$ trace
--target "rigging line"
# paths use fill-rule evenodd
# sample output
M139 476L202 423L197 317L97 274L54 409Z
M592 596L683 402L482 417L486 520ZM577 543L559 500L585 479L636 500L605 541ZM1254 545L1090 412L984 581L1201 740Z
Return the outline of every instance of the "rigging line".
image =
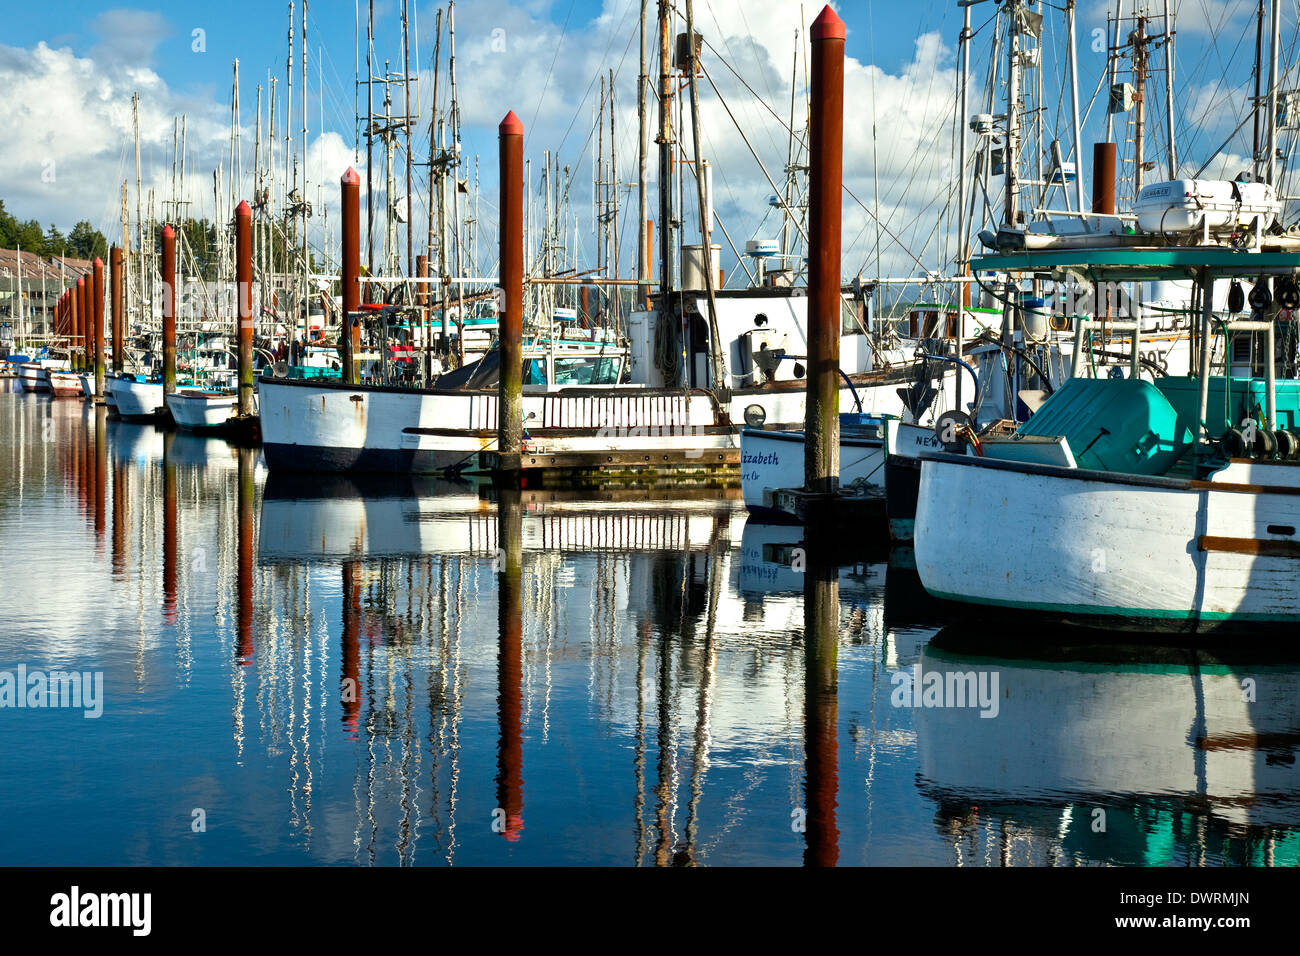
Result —
M633 34L624 29L627 25L630 17L630 13L639 0L628 0L628 5L618 29L610 31L609 38L601 62L608 62L610 51L613 47L614 38L623 32L629 32L628 41L615 71L616 78L620 75L633 39ZM557 155L564 146L580 115L585 112L589 99L598 79L605 75L605 69L601 66L593 76L575 110L565 133L553 151ZM590 145L593 133L590 129L582 150L573 164L575 167L580 164L588 146ZM542 100L539 96L538 111ZM554 58L550 70L554 70ZM549 85L550 75L548 72L547 82ZM559 48L560 44L557 44L557 57ZM534 121L538 112L534 112ZM568 199L567 190L564 199ZM525 149L527 144L527 137L525 143Z
M599 78L605 75L603 67L591 79L563 137L553 152L558 156L559 150L562 149L578 118L586 109L590 95ZM595 134L594 128L589 128L581 150L571 165L575 168L580 165ZM631 45L633 36L629 34L629 38L618 64L614 71L616 80L620 75ZM572 183L571 176L561 200L561 204L569 202ZM621 26L626 25L632 6L639 0L629 0L629 6ZM612 32L610 42L606 47L606 60L616 32Z
M761 104L769 111L781 128L791 135L800 147L806 149L806 145L786 123L730 65L705 38L704 45L710 48L723 64L755 98ZM898 246L924 270L924 264L912 254L898 237L882 221L881 228ZM879 221L872 212L852 190L848 185L844 183L843 190L875 221ZM707 69L700 67L721 103L730 111L716 84L712 79Z
M540 89L534 112L530 120L524 143L525 150L545 96L548 90L560 52L563 47L563 41L567 32L567 26L576 5L576 0L570 0L570 4L560 31L560 37L556 43L551 63L541 90Z
M762 57L760 57L744 11L744 2L736 6L741 17L752 54L756 62L762 63ZM713 18L719 36L723 38L723 42L729 55L731 55L730 43L726 33L717 18L717 14L709 0L705 0L705 4ZM767 70L760 70L759 73L768 95L769 100L775 101L775 96L768 81ZM775 152L779 150L777 144L771 135L770 129L763 127L769 138L769 146ZM798 42L802 43L802 39Z

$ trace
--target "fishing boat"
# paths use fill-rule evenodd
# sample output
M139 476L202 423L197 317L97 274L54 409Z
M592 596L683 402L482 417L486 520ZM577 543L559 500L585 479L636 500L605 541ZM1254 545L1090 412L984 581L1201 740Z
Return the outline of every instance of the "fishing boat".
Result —
M538 359L528 361L536 383L523 386L524 467L736 466L742 421L802 422L805 409L806 298L799 289L718 290L716 300L722 349L715 367L705 319L709 307L699 294L690 295L680 306L632 313L628 321L627 372L622 381L605 379L591 357L554 352L550 378ZM498 389L469 382L463 387L420 388L263 375L258 384L264 450L270 469L437 472L448 468L491 467L481 452L496 452ZM840 397L841 411L874 414L902 411L898 388L912 385L914 362L878 369L865 334L844 335L841 350L846 370ZM601 346L607 371L623 350ZM683 365L679 335L685 326L690 362Z
M1014 254L975 260L974 267L1041 273L1085 272L1112 281L1164 278L1193 279L1202 302L1197 379L1164 378L1152 383L1136 377L1136 347L1129 377L1068 380L1011 437L976 442L963 454L935 451L922 456L915 529L917 570L929 593L946 599L1071 622L1122 629L1197 633L1294 627L1300 617L1300 379L1278 379L1279 366L1294 375L1296 356L1277 349L1280 342L1294 342L1300 263L1294 254L1211 246ZM1215 315L1215 284L1232 283L1225 322ZM1250 319L1235 319L1243 297L1238 282L1252 282ZM1213 365L1215 331L1226 339L1218 375Z
M236 392L228 390L196 388L182 388L166 395L166 405L178 428L193 431L224 428L237 415L238 397Z
M237 369L233 363L235 356L225 347L225 335L198 334L194 348L185 350L181 367L186 382L165 396L166 405L172 419L179 428L192 431L220 430L230 427L238 416ZM254 392L254 409L256 409L256 392Z
M49 393L50 389L48 381L45 375L45 369L38 361L22 363L18 368L18 381L22 391L30 393Z
M46 367L44 371L50 392L57 397L80 396L84 393L80 373L64 368Z
M151 380L143 374L118 376L113 383L113 395L120 417L126 421L144 421L157 420L166 416L166 405L162 380Z

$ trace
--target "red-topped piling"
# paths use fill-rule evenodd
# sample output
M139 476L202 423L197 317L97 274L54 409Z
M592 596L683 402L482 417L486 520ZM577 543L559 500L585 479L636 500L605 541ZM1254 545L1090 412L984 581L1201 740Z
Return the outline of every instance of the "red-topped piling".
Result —
M94 401L102 404L105 391L105 375L104 352L105 331L104 324L104 263L98 256L93 262L93 299L92 312L94 319L94 347L93 366L95 386Z
M163 338L164 370L163 375L164 396L176 391L177 362L176 357L176 322L175 299L176 256L175 230L169 225L164 225L162 232Z
M124 260L122 248L113 245L110 254L111 322L112 356L111 368L114 374L120 374L124 367L125 319Z
M238 308L237 332L238 388L238 414L241 419L254 415L254 361L253 350L254 326L252 272L251 206L245 201L241 201L236 210L236 284Z
M87 309L86 280L84 276L77 279L74 296L76 319L73 336L71 360L70 364L75 370L84 367L84 352L86 344L86 331L88 315Z
M506 456L520 456L523 441L522 389L523 245L523 144L524 124L511 110L499 125L500 253L501 314L499 321L500 348L498 446L504 467L508 467Z
M839 483L839 342L841 323L841 218L845 24L827 5L811 27L812 49L809 178L808 376L805 428L805 487L809 492L824 494L835 492Z
M358 380L357 356L360 351L360 317L358 313L360 304L360 217L359 212L360 176L350 166L341 178L341 311L341 332L343 380L354 385Z

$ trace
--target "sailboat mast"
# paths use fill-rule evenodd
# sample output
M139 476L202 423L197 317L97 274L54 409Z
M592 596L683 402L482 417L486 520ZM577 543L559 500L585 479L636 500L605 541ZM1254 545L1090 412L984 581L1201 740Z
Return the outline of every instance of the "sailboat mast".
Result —
M405 138L406 211L407 275L414 275L413 228L413 191L411 147L411 128L415 120L411 110L411 90L410 53L407 0L403 0L401 17L403 53L404 113L403 119Z
M646 9L648 0L641 0L639 19L639 48L640 64L637 93L638 131L638 182L637 259L636 276L639 283L637 299L642 306L648 304L647 281L647 243L646 226L648 215L648 198L646 194L648 138L648 121L646 105L647 73L647 32Z
M141 199L141 161L139 127L139 95L137 91L133 96L133 118L135 149L136 187L136 213L138 244L137 242L140 275L139 302L141 322L144 320L143 307L146 285L146 275L144 233Z
M1135 81L1134 154L1133 197L1135 202L1143 187L1145 160L1145 97L1147 75L1146 18L1140 14L1137 18L1137 25L1131 37L1134 65Z
M1017 225L1018 211L1020 125L1021 71L1021 24L1022 0L1009 0L1007 7L1008 19L1008 75L1006 117L1006 146L1004 158L1005 194L1004 220L1008 227L1013 228Z
M666 297L673 287L672 240L673 199L672 194L672 160L673 138L671 109L674 92L671 71L672 7L670 0L658 0L658 13L660 67L659 84L659 132L656 142L659 147L659 173L658 177L659 207L660 285L661 307L666 304Z
M449 76L451 100L450 117L453 157L451 168L452 174L452 205L454 240L454 266L457 279L462 278L459 208L459 180L458 171L460 163L459 116L455 63L455 1L448 4L449 42ZM458 363L464 365L464 291L462 282L457 281L456 287L457 299Z
M1280 2L1273 0L1271 8L1269 84L1268 99L1269 108L1268 117L1268 132L1267 145L1268 151L1267 174L1267 182L1276 186L1277 170L1277 126L1280 32Z
M1083 213L1085 209L1082 171L1083 163L1078 87L1078 66L1076 24L1076 0L1068 0L1066 10L1068 41L1069 48L1072 122L1074 147L1076 204L1079 212ZM1064 181L1064 170L1061 175Z
M1177 179L1177 156L1175 130L1174 93L1175 35L1171 16L1169 0L1164 0L1163 11L1165 42L1165 64L1167 128L1169 167L1169 180Z

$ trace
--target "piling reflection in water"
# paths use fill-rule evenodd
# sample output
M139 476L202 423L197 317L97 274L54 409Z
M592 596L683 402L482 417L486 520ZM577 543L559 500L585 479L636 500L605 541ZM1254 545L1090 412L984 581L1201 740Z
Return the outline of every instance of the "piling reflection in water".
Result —
M495 559L499 565L497 589L499 645L498 650L498 708L500 731L497 784L498 804L494 828L510 842L518 841L523 830L523 732L522 723L523 701L523 611L522 580L523 562L521 494L517 488L502 488L497 499L498 554Z
M837 567L826 562L816 545L812 545L805 572L804 605L805 696L804 701L806 789L807 809L805 863L814 866L835 866L839 856L839 833L836 823L838 787L838 650L840 635L840 611Z
M10 792L0 798L0 855L52 862L312 862L379 864L577 863L647 865L924 863L958 865L1298 862L1300 811L1294 759L1300 744L1300 666L1149 649L1093 652L1042 634L1014 647L960 627L919 587L905 551L864 550L854 564L834 564L799 529L750 525L729 491L499 492L468 481L416 478L385 482L267 477L258 453L211 439L109 421L78 404L0 395L0 532L31 547L0 554L5 579L28 582L29 596L0 605L0 660L53 661L106 672L108 721L58 721L32 712L0 723L0 742L14 775L67 782L57 801ZM980 717L981 706L899 706L897 677L918 671L976 675L998 675L997 716ZM180 838L174 825L195 807L238 826ZM97 840L60 842L69 811L95 823Z

